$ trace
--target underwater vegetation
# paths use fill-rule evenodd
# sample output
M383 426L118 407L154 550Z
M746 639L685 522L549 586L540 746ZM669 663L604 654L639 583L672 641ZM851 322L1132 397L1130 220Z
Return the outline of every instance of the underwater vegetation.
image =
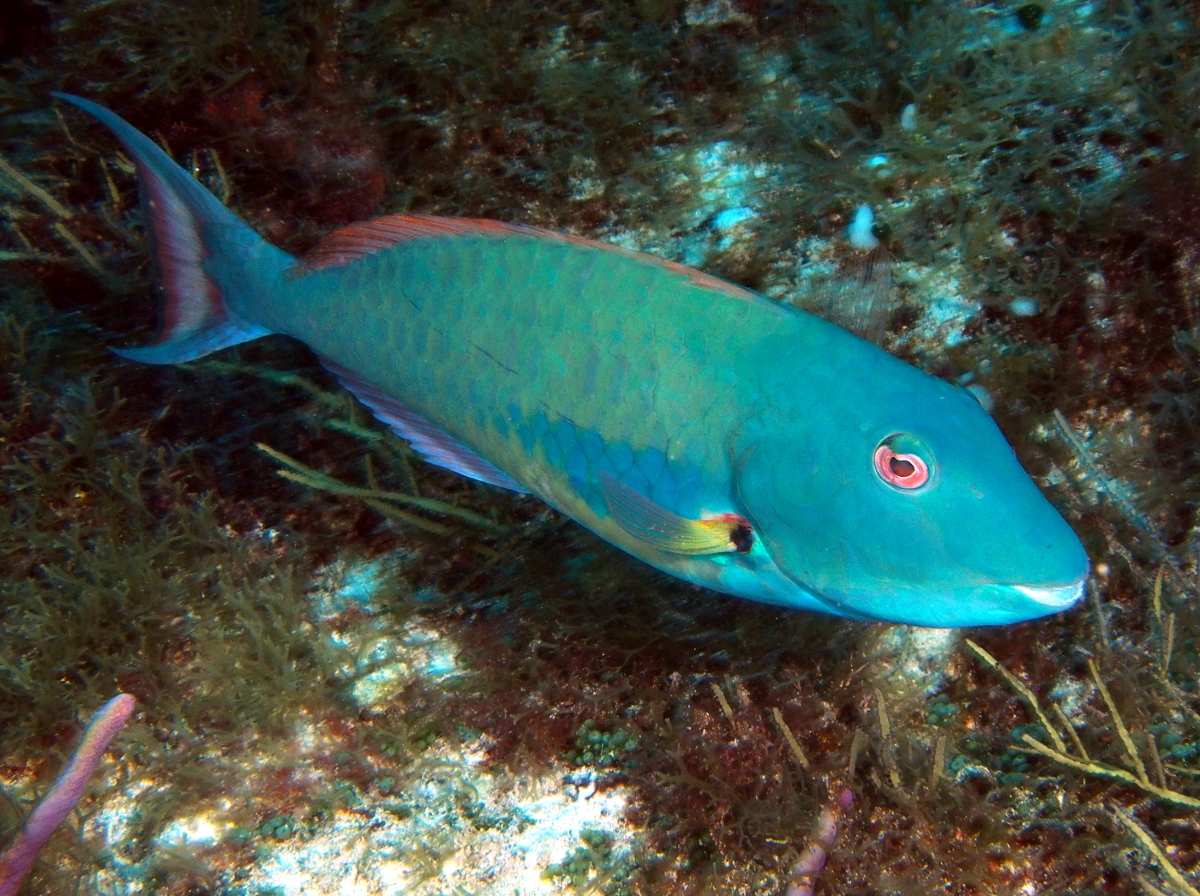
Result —
M0 10L0 570L0 851L10 842L65 764L87 719L119 691L138 700L74 817L44 848L22 893L332 893L351 880L360 893L784 893L841 789L854 792L815 893L1194 893L1200 886L1200 619L1196 590L1200 480L1200 178L1195 174L1200 93L1200 23L1194 3L1139 0L1049 3L651 0L623 4L220 0L195 6L152 0L18 0ZM273 242L300 253L331 227L382 212L469 215L548 226L660 254L797 304L851 253L845 230L863 205L896 265L885 345L927 370L978 391L1030 472L1083 539L1095 567L1085 606L1068 615L994 631L950 632L836 621L720 598L658 576L539 505L423 465L294 344L272 339L178 369L145 369L113 359L104 346L142 344L153 325L150 273L131 166L101 131L58 114L51 89L97 98L151 136Z

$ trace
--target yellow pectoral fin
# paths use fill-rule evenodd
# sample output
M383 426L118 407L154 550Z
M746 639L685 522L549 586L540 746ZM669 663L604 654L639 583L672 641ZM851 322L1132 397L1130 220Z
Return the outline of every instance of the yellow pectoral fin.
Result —
M726 514L710 519L688 519L660 506L609 474L600 473L600 485L609 511L623 530L635 538L661 551L689 555L703 555L749 551L753 540L753 531L747 520L735 514Z

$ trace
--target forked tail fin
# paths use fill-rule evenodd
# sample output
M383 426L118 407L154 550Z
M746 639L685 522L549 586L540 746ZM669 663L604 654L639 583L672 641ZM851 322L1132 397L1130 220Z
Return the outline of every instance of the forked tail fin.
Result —
M68 94L54 93L56 97L92 114L111 130L135 162L141 183L141 196L162 296L158 342L148 347L115 351L121 356L150 364L170 364L193 360L214 351L262 336L271 332L253 321L255 308L295 262L293 257L266 242L144 135L115 114L96 103Z

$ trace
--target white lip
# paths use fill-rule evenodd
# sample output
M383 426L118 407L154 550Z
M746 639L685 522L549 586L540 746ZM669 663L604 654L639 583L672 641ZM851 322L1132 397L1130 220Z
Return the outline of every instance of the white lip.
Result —
M1069 585L1057 587L1042 587L1013 585L1012 588L1041 605L1058 608L1064 608L1078 602L1082 596L1086 579L1082 579Z

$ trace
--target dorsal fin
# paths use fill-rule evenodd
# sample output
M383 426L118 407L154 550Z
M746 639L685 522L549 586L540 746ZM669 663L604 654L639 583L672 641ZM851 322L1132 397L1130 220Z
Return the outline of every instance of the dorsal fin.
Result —
M455 218L417 215L393 215L356 223L329 233L301 259L301 265L304 272L339 266L409 240L467 234L495 233L506 234L547 235L551 232L535 228L482 219Z
M355 373L322 356L321 362L339 381L342 385L371 410L376 417L409 443L426 461L472 479L525 494L529 491L509 476L403 404L362 379Z
M684 277L699 287L732 297L778 308L777 304L752 291L681 264L600 241L532 226L506 223L493 220L416 215L394 215L356 223L329 233L301 259L295 270L298 274L340 266L383 250L405 241L470 234L516 235L562 241L638 259Z

